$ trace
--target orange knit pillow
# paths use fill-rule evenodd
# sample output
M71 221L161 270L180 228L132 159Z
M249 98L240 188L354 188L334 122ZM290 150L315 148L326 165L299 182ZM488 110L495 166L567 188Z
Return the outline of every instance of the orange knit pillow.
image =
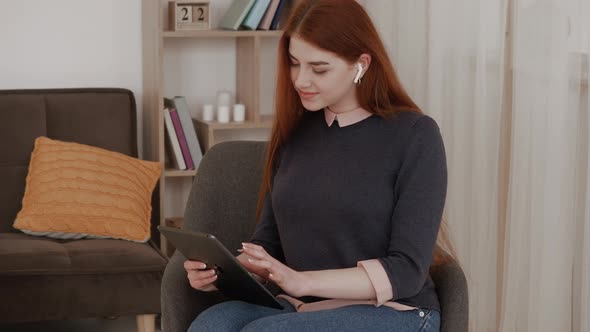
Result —
M63 142L39 136L35 141L35 146L31 156L22 206L13 226L28 234L47 236L58 238L79 238L86 237L123 239L138 242L146 242L150 237L151 195L161 173L161 163L140 160L118 153L82 144Z

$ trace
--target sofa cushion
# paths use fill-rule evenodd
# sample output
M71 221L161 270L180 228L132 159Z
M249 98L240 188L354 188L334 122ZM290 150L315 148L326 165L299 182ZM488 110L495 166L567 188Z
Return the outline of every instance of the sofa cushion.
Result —
M0 276L0 322L5 323L56 320L127 315L134 315L160 312L160 285L163 273L159 271L147 271L143 272L118 274L55 275Z
M151 240L148 244L108 239L59 240L16 233L0 233L0 322L19 322L122 315L131 315L160 312L160 284L167 260L155 249Z
M166 260L159 251L154 249L151 243L138 243L108 239L61 240L43 237L35 237L24 234L12 233L0 233L0 275L50 275L112 273L126 273L148 271L162 271L166 264Z
M22 210L18 214L13 226L28 234L67 239L73 239L85 237L115 238L145 243L150 237L151 200L152 192L161 172L161 164L157 162L144 161L118 153L82 144L52 140L45 137L38 137L35 142L28 172Z

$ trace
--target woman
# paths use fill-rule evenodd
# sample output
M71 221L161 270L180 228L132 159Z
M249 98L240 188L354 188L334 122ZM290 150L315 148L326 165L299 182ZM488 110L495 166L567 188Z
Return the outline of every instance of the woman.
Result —
M442 137L435 121L420 111L401 86L375 28L365 10L353 0L311 0L301 2L294 10L285 27L279 46L276 117L271 136L257 214L259 222L249 243L245 243L238 258L248 270L262 279L276 283L284 293L278 296L286 309L279 310L237 301L229 301L209 307L194 320L188 331L439 331L440 307L429 272L434 253L443 253L439 245L435 247L445 201L447 181L446 160ZM186 261L185 265L192 288L204 291L214 290L215 272L205 270L202 262Z

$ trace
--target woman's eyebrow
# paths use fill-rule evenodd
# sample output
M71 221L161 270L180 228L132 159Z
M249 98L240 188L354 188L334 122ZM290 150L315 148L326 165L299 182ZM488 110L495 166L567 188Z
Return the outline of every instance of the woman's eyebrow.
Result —
M308 62L308 64L313 65L329 65L329 63L324 61L311 61L313 62ZM293 55L289 53L289 57L294 60L299 61L298 59L293 56Z

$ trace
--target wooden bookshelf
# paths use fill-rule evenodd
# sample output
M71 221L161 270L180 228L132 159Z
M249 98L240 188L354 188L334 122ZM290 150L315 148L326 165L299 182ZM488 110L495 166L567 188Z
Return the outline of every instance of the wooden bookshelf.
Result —
M256 37L260 38L269 37L280 37L283 31L239 31L217 30L205 30L203 31L163 31L163 38L223 38Z
M165 96L164 87L166 79L169 75L164 65L164 55L169 45L189 45L196 42L217 39L226 46L228 42L235 43L235 99L246 106L246 121L224 123L203 121L195 119L193 121L201 147L204 153L215 144L217 131L261 129L268 129L272 127L273 116L261 114L260 88L261 84L261 63L262 44L266 39L276 40L282 35L282 31L231 31L221 30L185 31L168 31L166 21L167 11L164 0L144 0L142 4L143 73L143 125L144 159L163 162L165 170L160 177L159 189L160 205L160 224L165 225L167 219L181 214L166 210L166 199L175 191L174 186L178 186L179 181L192 181L198 170L177 170L166 164L168 151L165 147L165 129L163 111L163 100ZM166 254L167 248L166 239L161 237L161 250Z

